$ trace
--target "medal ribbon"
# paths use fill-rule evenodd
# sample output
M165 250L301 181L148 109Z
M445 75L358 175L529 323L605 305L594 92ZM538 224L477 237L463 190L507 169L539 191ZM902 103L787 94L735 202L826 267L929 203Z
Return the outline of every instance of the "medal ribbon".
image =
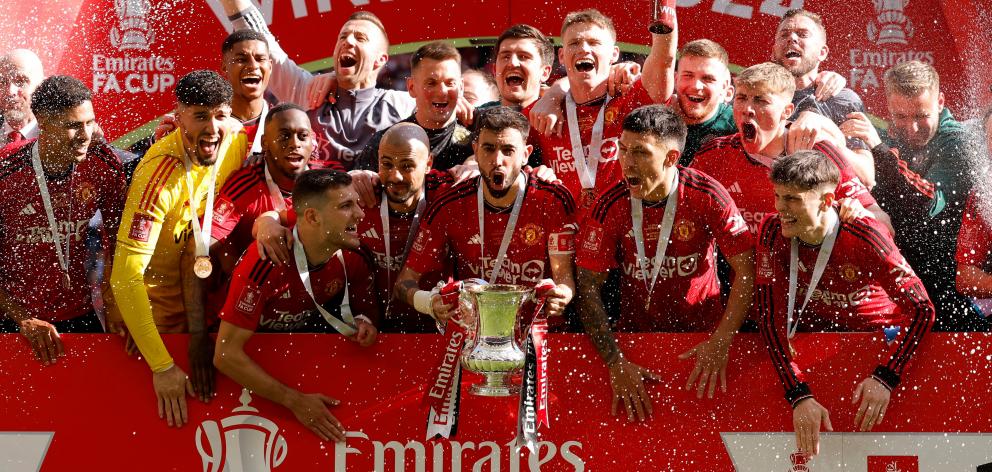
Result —
M793 318L798 282L799 243L796 237L791 238L789 284L787 318L787 338L792 340L798 327L800 319L816 287L824 272L839 232L840 222L836 213L831 207L828 211L828 230L818 253L813 272L805 294L803 303L793 322Z
M45 212L47 217L55 251L57 255L59 264L68 279L69 273L69 269L71 233L66 235L63 253L63 245L51 199L50 193L45 176L39 152L40 145L36 142L32 148L32 162L35 174L36 181L39 188ZM69 197L70 207L68 218L72 223L72 211L71 207L72 199L71 190ZM74 233L75 224L73 223L73 228L72 232ZM72 177L70 174L70 183Z
M281 190L279 188L275 183L268 168L268 163L263 163L264 170L265 182L270 195L270 199L275 210L281 213L287 210L286 202Z
M404 260L419 228L419 224L420 218L426 206L426 200L423 190L419 195L419 199L404 247L403 252L397 257L393 256L391 250L391 244L388 201L385 192L382 194L380 206L380 213L385 249L387 280L387 287L392 287L392 268L394 259Z
M345 280L343 298L340 306L341 316L343 320L339 319L325 309L316 301L310 279L310 273L304 247L295 226L293 230L294 245L293 250L298 273L307 293L326 322L343 335L350 336L357 334L356 323L350 307L347 272L342 250L338 250L335 254L341 264Z
M202 228L198 216L198 202L195 196L191 174L192 163L183 145L184 157L183 161L187 186L192 225L194 230L195 252L196 257L208 257L212 226L212 216L214 208L215 187L217 175L225 157L231 140L225 137L218 149L219 158L210 168L208 179L207 199L204 211Z
M249 157L253 154L262 154L262 137L264 130L266 117L269 110L268 103L264 98L261 112L258 118L258 123L252 145L248 153Z
M518 174L516 183L518 187L517 192L510 215L492 271L488 281L490 283L495 283L503 262L505 258L508 247L512 239L515 227L517 223L522 205L527 182L527 175L522 172ZM482 275L484 278L484 262L485 256L484 243L485 239L484 228L484 182L480 179L477 197L477 203L480 243L480 262L482 265Z
M592 130L589 148L591 149L587 157L581 141L581 129L579 128L576 109L577 105L570 91L566 96L566 109L567 123L573 158L582 189L594 189L598 170L598 166L601 156L600 152L602 144L606 108L611 98L608 94L600 109Z
M648 300L650 301L661 268L664 264L665 256L673 228L678 198L679 171L675 168L671 189L667 198L656 249L656 253L652 261L651 278L650 285L647 279L648 271L648 258L646 257L643 227L643 207L642 200L631 196L631 211L634 237L637 254L637 263L644 276L644 282Z

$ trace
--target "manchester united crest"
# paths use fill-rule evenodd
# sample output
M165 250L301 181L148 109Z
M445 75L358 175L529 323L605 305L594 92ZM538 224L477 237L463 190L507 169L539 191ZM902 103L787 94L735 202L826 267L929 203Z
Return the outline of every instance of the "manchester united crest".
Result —
M541 242L544 232L541 227L534 223L529 223L521 229L519 234L524 244L528 246L533 246Z
M857 280L860 273L859 269L851 263L845 263L840 267L839 271L841 276L845 281L849 282L853 282Z
M680 241L686 242L692 239L696 231L695 225L691 220L678 220L674 229L675 237Z
M96 194L93 184L89 182L84 182L77 187L76 192L77 201L85 207L92 201Z

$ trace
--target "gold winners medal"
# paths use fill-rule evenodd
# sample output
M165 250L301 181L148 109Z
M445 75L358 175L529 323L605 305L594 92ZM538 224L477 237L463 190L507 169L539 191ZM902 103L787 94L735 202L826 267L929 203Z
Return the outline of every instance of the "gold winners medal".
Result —
M71 288L71 283L70 278L68 273L64 272L63 272L62 276L63 288L67 290Z
M212 264L209 256L198 256L195 260L193 270L196 276L202 279L205 279L209 277L212 271Z
M580 205L584 208L591 208L595 202L595 190L591 188L583 188L581 194L580 201L581 201Z

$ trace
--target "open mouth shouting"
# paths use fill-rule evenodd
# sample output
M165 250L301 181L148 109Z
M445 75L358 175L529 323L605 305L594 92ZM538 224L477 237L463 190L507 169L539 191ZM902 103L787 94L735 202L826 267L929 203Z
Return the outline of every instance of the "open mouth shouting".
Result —
M506 74L505 73L504 82L508 87L520 87L524 86L525 80L524 76L518 72L511 72Z
M593 71L595 67L593 60L589 58L584 58L576 61L574 65L575 70L579 72L587 73Z
M216 156L220 142L220 136L215 137L206 137L199 140L197 144L198 151L201 157L210 158Z
M500 171L493 172L491 179L493 185L499 189L503 188L506 181L506 176L504 172Z
M441 113L445 112L448 108L449 102L445 101L446 102L433 102L432 100L431 105L435 111Z
M757 126L752 122L748 121L741 124L741 132L743 139L747 142L752 143L756 142L757 138Z
M358 59L354 55L347 53L343 53L337 58L338 70L343 73L356 73L357 69Z

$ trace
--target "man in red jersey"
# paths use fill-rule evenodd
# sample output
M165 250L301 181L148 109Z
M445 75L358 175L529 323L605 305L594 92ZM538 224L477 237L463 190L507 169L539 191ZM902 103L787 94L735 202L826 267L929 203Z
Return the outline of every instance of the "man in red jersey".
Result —
M816 151L801 151L775 161L771 171L777 215L769 215L761 224L756 245L756 279L755 302L761 314L761 331L793 411L793 422L799 451L810 455L818 452L820 426L832 431L828 411L817 402L803 377L801 365L815 365L817 353L805 349L793 350L792 341L796 332L825 331L885 331L888 340L899 338L897 346L884 364L878 366L854 391L852 401L859 404L854 424L862 431L869 431L883 419L892 391L898 385L904 368L933 322L934 309L922 283L896 247L886 228L870 217L841 222L833 206L836 188L841 179L839 170L829 158Z
M644 65L643 75L627 93L615 98L608 94L608 81L612 65L619 57L614 26L611 20L597 10L591 9L569 13L564 20L562 30L563 46L559 52L559 60L566 68L568 80L560 80L544 99L548 100L554 110L564 110L565 125L560 136L552 134L541 136L542 160L562 181L578 204L577 220L580 224L598 195L622 180L622 173L617 158L619 137L624 116L641 105L664 102L672 95L673 83L663 71L675 61L675 44L669 34L652 34L652 47ZM539 131L548 128L538 117L533 124Z
M359 233L364 248L373 254L377 264L376 287L378 299L386 302L386 308L382 328L384 332L428 333L436 330L434 321L421 315L409 305L393 298L393 285L397 279L429 203L434 201L454 180L447 172L431 170L432 155L428 136L424 129L412 123L398 123L385 132L378 148L378 173L371 182L376 190L375 204L367 209L368 216L359 223ZM421 289L430 290L452 271L449 263L444 263L440 269L421 274L419 285ZM369 177L353 172L355 180Z
M5 317L0 323L0 332L21 332L39 360L48 366L65 354L59 332L103 332L101 323L92 306L85 268L86 259L85 232L89 221L99 209L107 229L103 243L104 254L111 255L126 193L126 179L120 161L109 147L103 144L90 146L95 123L89 88L76 79L65 76L53 76L43 81L32 95L31 107L40 129L39 139L26 141L19 147L13 144L0 155L0 265L0 311Z
M774 211L774 201L771 183L767 176L772 163L782 155L801 149L815 149L826 155L840 170L841 180L835 194L837 199L854 198L866 209L882 221L889 221L844 157L850 150L826 141L818 141L820 136L795 135L789 130L787 118L794 112L791 98L795 88L794 78L784 67L771 63L763 63L745 69L737 76L734 104L734 118L739 132L733 135L715 139L704 145L694 160L692 167L713 177L730 192L750 229L754 232L764 216Z
M344 429L327 407L338 405L337 401L318 393L305 394L282 384L254 362L244 351L244 346L256 331L277 332L340 332L363 346L368 346L375 342L377 331L373 324L378 318L379 311L372 286L371 262L356 251L360 246L356 224L365 215L358 205L358 197L351 185L351 178L345 173L328 169L306 171L296 180L293 192L293 205L299 217L296 227L291 263L277 266L273 262L261 260L255 251L248 251L235 270L225 306L221 313L221 326L217 337L214 363L219 370L240 384L289 409L301 423L324 440L343 441Z
M443 269L445 258L454 257L454 275L456 279L480 278L492 283L535 285L545 279L551 278L557 286L549 292L545 307L548 315L560 315L574 293L574 204L568 191L559 183L546 183L520 170L531 149L525 144L529 129L527 119L519 112L500 106L480 115L478 136L473 144L481 175L453 187L430 203L396 285L396 296L422 313L443 321L449 319L453 307L443 303L437 291L421 290L419 281L424 274Z
M578 310L587 331L609 368L614 395L613 414L622 401L630 419L643 420L652 409L641 379L652 374L623 356L611 332L600 293L609 269L621 267L621 315L616 328L625 331L713 332L711 337L680 357L696 357L696 365L685 388L695 386L700 397L708 384L711 398L718 381L726 391L725 371L730 344L751 306L753 273L752 238L732 199L718 182L700 172L676 167L686 135L686 125L676 113L662 104L640 107L625 117L619 153L626 181L617 183L600 197L583 226L577 242L577 257L579 288ZM713 246L717 246L737 273L726 308L721 301Z

